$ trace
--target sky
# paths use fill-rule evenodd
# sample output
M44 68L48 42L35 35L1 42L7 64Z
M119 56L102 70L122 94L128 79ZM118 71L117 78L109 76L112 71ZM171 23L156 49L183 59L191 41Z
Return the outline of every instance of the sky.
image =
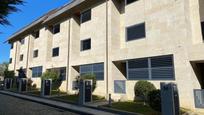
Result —
M23 5L16 6L22 11L13 13L8 16L8 19L12 25L10 26L4 26L0 25L0 63L9 61L10 51L10 46L8 43L4 43L7 39L7 38L20 29L25 26L29 24L33 21L49 11L53 9L64 5L70 2L70 0L25 0L26 3Z

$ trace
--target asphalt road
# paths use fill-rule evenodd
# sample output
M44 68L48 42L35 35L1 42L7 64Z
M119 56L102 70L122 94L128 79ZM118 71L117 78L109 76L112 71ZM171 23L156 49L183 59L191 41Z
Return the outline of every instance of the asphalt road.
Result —
M46 105L41 104L29 101L17 98L5 95L0 94L0 115L76 115L78 114L74 113L60 109L51 107Z

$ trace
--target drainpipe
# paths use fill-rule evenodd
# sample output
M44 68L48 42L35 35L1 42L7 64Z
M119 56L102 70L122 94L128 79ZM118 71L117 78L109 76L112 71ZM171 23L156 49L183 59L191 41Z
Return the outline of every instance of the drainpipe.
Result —
M68 48L67 52L68 50L67 55L67 66L66 71L67 75L65 76L67 76L66 80L67 84L66 82L66 91L68 94L68 87L69 83L68 82L69 82L68 77L69 79L69 66L70 52L70 39L71 29L71 25L70 24L71 24L70 20L72 19L69 19L69 26L68 29L69 27L68 34Z
M17 50L18 46L17 48L18 44L18 40L16 43L15 52L15 56L14 69L14 73L16 73L16 64L17 60L16 62L17 58Z
M109 58L108 51L108 43L109 45L108 37L108 33L109 35L108 30L108 0L106 0L106 94L108 98L109 92L109 87L108 80L109 82L108 77L109 79L108 74L108 63L109 65L108 60L108 56Z
M30 38L31 34L30 36L29 34L28 43L27 55L26 68L26 76L28 76L28 65L29 59L29 55L30 51L29 53L30 49Z

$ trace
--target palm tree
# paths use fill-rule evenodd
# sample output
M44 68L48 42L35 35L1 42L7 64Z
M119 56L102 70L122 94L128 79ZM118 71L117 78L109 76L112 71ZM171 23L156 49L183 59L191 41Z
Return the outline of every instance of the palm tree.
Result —
M19 9L14 6L17 5L21 5L25 2L22 0L0 0L0 24L3 25L10 25L9 21L7 20L7 16L12 13L15 12L19 11Z

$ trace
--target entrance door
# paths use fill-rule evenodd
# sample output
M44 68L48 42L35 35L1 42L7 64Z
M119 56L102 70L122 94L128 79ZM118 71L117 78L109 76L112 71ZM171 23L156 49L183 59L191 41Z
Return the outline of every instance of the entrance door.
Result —
M91 81L85 81L85 102L91 102L92 98L92 88Z

